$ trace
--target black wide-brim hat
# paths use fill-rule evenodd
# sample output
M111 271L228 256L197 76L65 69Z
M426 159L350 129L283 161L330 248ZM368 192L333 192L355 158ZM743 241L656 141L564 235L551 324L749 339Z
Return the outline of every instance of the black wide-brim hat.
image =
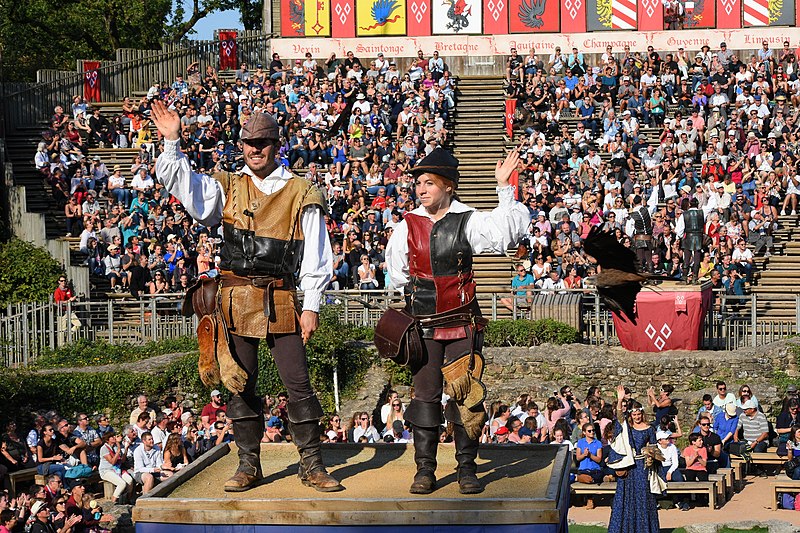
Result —
M427 156L418 162L418 164L410 170L412 176L416 177L424 173L429 173L441 176L453 182L454 186L458 185L460 177L458 169L459 161L449 152L441 147L437 147Z

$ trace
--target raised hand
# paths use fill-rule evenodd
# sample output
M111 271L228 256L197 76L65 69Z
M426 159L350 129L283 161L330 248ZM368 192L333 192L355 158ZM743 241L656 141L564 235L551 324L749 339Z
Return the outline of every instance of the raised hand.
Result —
M617 398L619 399L623 399L625 395L625 389L623 385L618 385L617 388Z
M153 121L161 135L167 140L179 140L181 128L180 118L176 112L168 109L161 100L154 100L152 105L151 114Z
M505 160L498 160L495 170L495 176L498 186L502 187L507 186L510 178L514 170L516 170L519 160L519 148L514 148L508 155Z

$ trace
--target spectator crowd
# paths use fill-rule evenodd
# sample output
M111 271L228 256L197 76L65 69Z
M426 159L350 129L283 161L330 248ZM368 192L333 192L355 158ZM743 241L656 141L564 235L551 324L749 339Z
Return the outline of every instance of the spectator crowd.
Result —
M107 415L90 416L81 412L71 421L54 412L37 414L28 432L19 432L14 420L5 425L0 456L0 527L15 519L20 527L40 520L58 529L71 520L71 531L97 531L110 519L86 490L96 485L97 477L115 486L110 505L133 501L140 489L143 494L170 477L217 444L233 441L232 424L226 417L226 405L219 390L213 390L209 402L195 413L171 395L154 404L143 394L120 430L113 428ZM499 401L485 404L487 419L480 442L511 446L549 444L567 445L572 455L571 468L573 480L583 483L598 483L613 480L616 472L607 465L615 421L636 409L643 409L654 430L663 455L660 474L666 481L701 480L730 464L730 455L749 451L764 452L772 443L782 457L800 455L800 401L796 385L788 386L774 420L768 421L753 388L746 384L731 392L724 381L717 381L714 394L704 394L700 407L681 425L671 384L663 384L657 391L652 387L637 398L627 387L620 405L615 397L606 399L598 386L589 387L583 399L567 384L539 403L529 393L521 393L512 404ZM345 420L337 412L325 418L323 440L333 443L413 443L413 429L404 419L405 404L396 391L387 392L384 403L372 412L358 411ZM264 397L263 443L292 440L287 429L286 393ZM6 474L34 467L46 482L9 495ZM448 421L440 427L440 442L453 442L452 426ZM678 500L678 507L689 509L688 501ZM36 508L40 500L46 509ZM765 469L756 473L767 476Z
M331 236L337 243L334 287L384 288L383 251L391 228L399 222L404 212L414 208L413 183L408 171L416 161L448 139L446 126L454 106L455 81L436 51L429 59L421 52L404 73L381 53L367 65L348 51L345 58L329 57L322 63L310 57L284 63L276 52L267 70L259 63L253 71L243 63L232 80L225 81L209 66L201 77L196 63L171 83L154 83L142 100L123 99L120 113L105 114L101 107L89 107L76 95L70 114L57 106L35 154L35 163L48 184L55 203L64 209L67 236L80 237L79 247L93 276L106 277L115 292L129 291L134 296L180 291L198 275L215 267L220 241L215 228L206 228L194 222L176 199L165 192L154 173L154 160L163 148L150 119L150 104L158 98L181 115L182 133L180 146L197 172L237 171L243 164L239 132L254 113L271 113L281 127L280 163L305 172L305 176L325 189L331 213L327 220ZM87 156L89 147L138 148L134 164L106 166L103 155ZM344 112L345 119L338 131L328 130Z
M593 61L576 47L538 56L533 49L525 58L512 49L506 63L505 97L516 101L514 127L520 137L524 157L519 166L519 197L530 209L532 220L525 249L517 255L523 260L514 279L514 288L582 288L582 280L594 271L583 255L582 241L595 224L611 231L628 247L637 248L632 210L645 205L652 221L651 239L645 244L648 259L639 266L655 273L685 280L692 258L684 256L682 214L696 204L703 214L705 233L698 277L711 280L715 287L739 295L752 278L755 256L769 257L773 250L772 234L778 227L779 216L796 214L800 182L796 168L800 146L798 134L798 105L800 97L796 50L786 41L781 50L773 50L766 40L756 53L742 54L729 50L724 42L714 52L706 45L698 52L654 50L650 45L646 53L608 48ZM517 290L515 296L525 301L526 290Z

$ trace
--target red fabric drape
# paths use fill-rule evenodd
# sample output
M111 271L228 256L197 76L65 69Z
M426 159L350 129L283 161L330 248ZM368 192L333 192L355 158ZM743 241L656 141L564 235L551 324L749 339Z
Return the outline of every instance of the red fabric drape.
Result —
M101 100L99 70L100 66L100 61L83 61L84 73L84 99L88 102L98 102Z
M507 133L508 137L513 140L513 127L514 115L517 104L517 99L506 99L505 104L505 121Z
M219 31L219 37L220 43L219 60L220 70L228 69L235 70L238 68L237 52L238 51L237 42L237 31Z
M617 335L623 347L628 350L642 352L658 352L668 350L699 350L705 318L713 299L710 283L707 289L700 291L670 291L666 289L661 291L644 290L639 293L636 300L637 324L633 325L615 314L614 319Z

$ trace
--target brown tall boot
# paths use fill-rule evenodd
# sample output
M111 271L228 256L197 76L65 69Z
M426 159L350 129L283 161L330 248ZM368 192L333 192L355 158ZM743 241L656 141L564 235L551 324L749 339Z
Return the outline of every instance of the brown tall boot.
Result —
M326 471L321 452L321 440L322 430L319 420L323 414L321 406L316 396L312 396L299 401L287 403L287 408L289 419L288 427L300 455L300 463L298 475L304 485L312 487L318 491L323 492L341 491L345 488Z
M228 492L242 492L257 486L263 478L260 460L260 444L263 433L263 423L261 418L238 419L233 421L234 433L234 439L238 449L239 465L236 472L223 486L224 490Z
M435 473L437 466L436 456L439 442L439 429L442 419L442 409L440 403L429 403L412 400L405 414L405 419L411 423L413 430L414 447L415 453L414 457L417 470L412 484L409 490L411 494L428 494L436 490L436 480Z

